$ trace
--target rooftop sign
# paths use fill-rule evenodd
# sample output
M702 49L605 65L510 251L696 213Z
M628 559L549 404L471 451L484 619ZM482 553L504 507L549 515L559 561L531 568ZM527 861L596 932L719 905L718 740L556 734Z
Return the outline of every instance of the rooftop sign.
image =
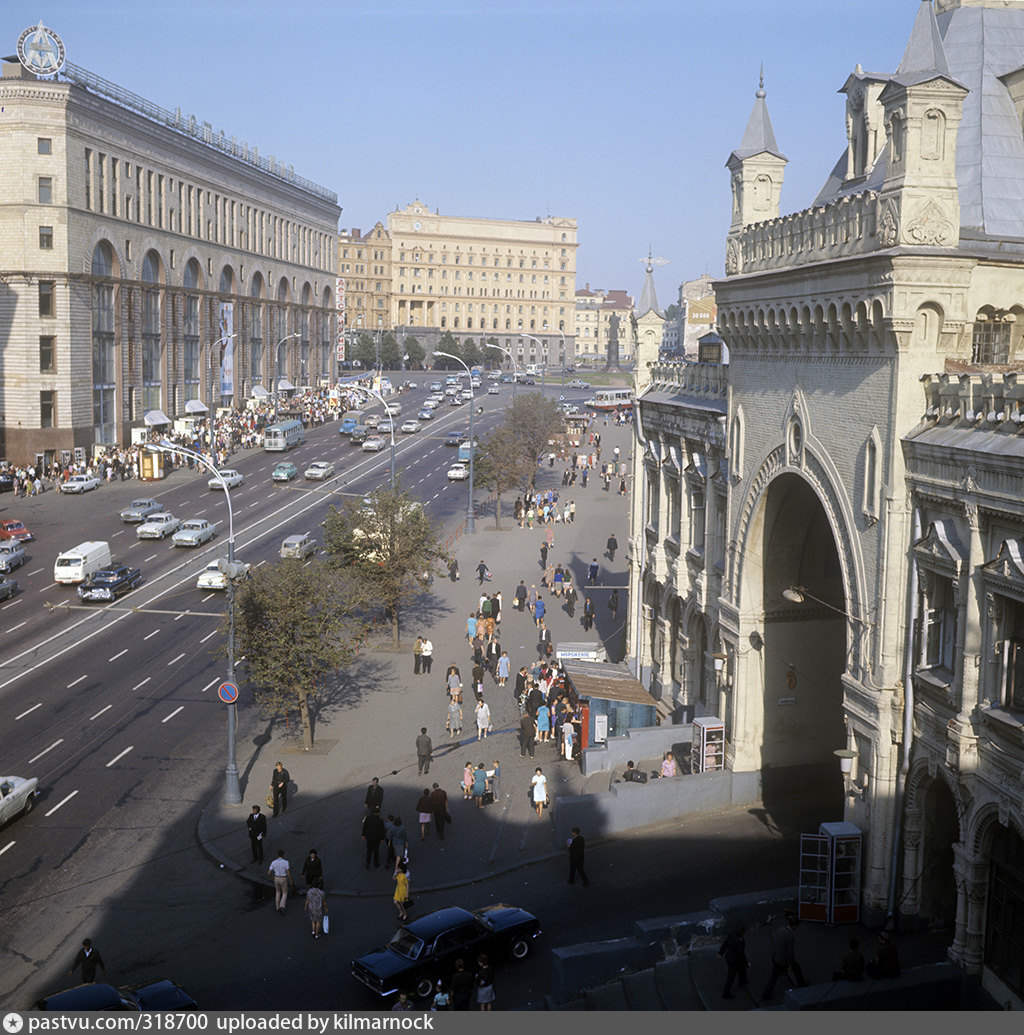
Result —
M26 29L19 38L17 46L17 54L22 65L30 72L38 76L57 75L65 65L65 50L63 42L57 34L48 28L40 21L36 27Z

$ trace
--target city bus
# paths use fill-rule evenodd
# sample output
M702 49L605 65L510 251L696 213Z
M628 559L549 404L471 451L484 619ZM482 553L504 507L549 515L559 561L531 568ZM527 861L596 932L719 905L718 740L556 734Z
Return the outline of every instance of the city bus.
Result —
M593 398L586 400L583 405L591 409L599 411L611 411L633 407L634 402L634 393L632 388L626 387L624 388L614 388L598 389Z
M265 429L263 443L265 451L285 451L304 442L305 438L305 430L301 421L297 419L290 419L270 426Z

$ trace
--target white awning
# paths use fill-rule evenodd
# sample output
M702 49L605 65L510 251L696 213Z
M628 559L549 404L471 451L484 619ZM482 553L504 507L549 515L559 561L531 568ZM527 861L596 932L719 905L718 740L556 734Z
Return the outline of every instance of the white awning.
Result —
M185 409L186 413L208 413L208 408L201 400L195 399L190 399L185 404Z
M144 423L149 427L170 424L171 420L159 409L155 409L147 412L144 416Z
M250 393L253 398L260 399L264 399L270 397L270 392L261 385L258 384L253 386Z
M295 386L289 381L285 378L281 378L278 383L278 390L289 391L295 390Z

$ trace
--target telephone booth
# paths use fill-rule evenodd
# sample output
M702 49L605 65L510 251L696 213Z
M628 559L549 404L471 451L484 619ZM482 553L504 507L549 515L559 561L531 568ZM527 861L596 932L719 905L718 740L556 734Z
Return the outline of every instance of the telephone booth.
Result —
M821 823L818 834L801 834L798 916L803 919L835 924L859 922L859 916L863 834L859 828L848 822Z

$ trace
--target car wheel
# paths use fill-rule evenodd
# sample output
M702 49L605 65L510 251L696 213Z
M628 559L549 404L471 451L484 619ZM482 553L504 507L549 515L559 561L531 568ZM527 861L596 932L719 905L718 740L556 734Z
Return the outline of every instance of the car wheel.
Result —
M510 951L513 958L519 960L524 959L529 953L530 947L529 942L525 939L520 938L515 940L511 943Z
M415 996L421 999L425 999L432 994L434 987L432 979L428 977L424 976L417 979L414 988Z
M23 812L26 815L31 812L34 806L34 795L30 795L27 797Z

